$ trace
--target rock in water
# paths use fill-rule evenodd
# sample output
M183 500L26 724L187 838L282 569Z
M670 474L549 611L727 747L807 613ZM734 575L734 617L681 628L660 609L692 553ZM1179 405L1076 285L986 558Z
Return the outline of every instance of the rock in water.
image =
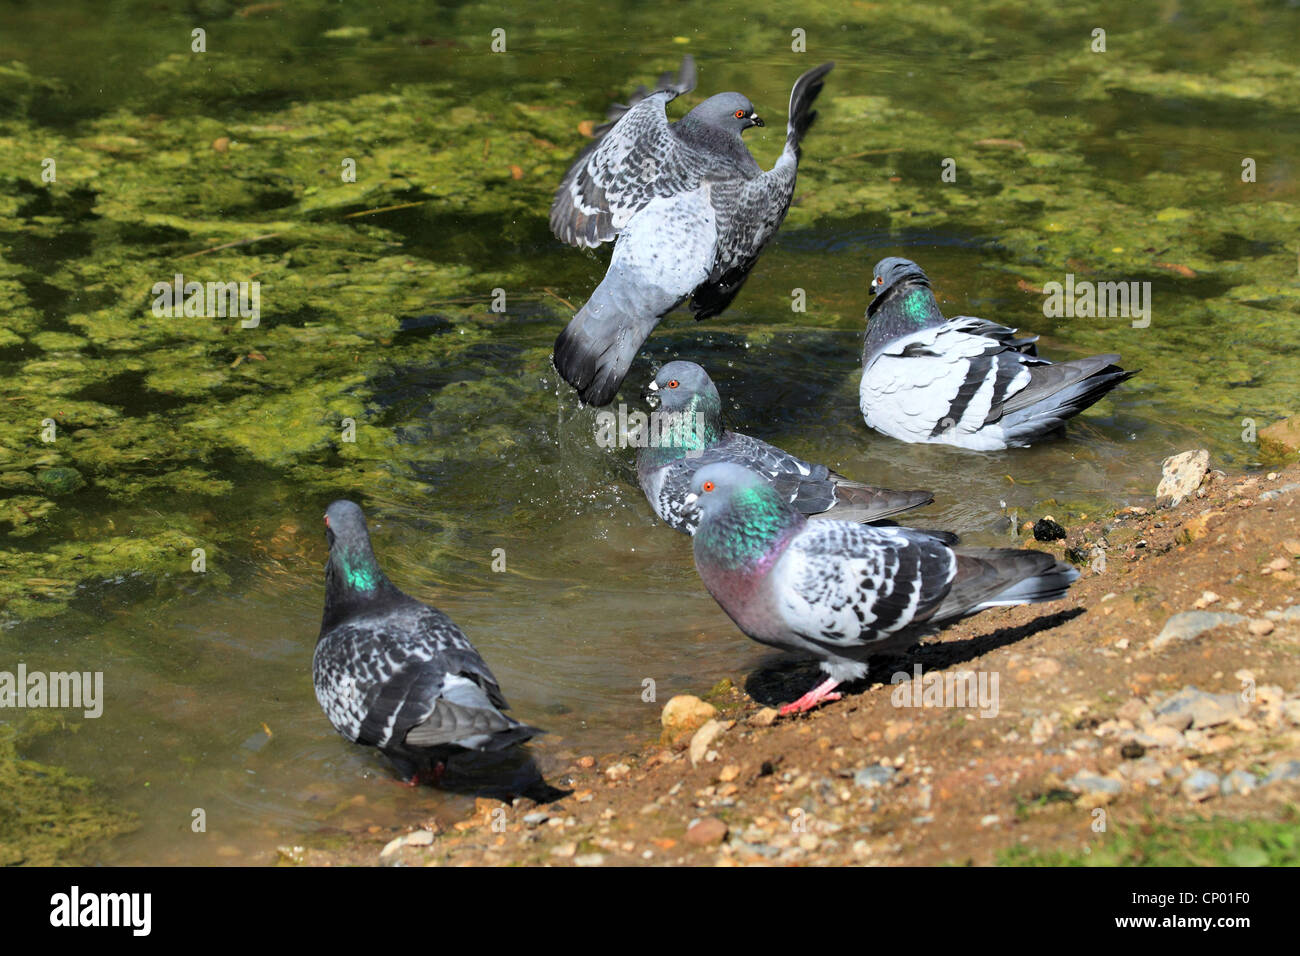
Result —
M1208 470L1209 460L1209 450L1201 449L1182 453L1165 459L1162 463L1162 477L1156 492L1157 499L1156 503L1157 507L1175 507L1192 494L1199 488Z
M462 631L443 612L414 600L392 585L377 564L362 511L353 501L334 501L324 514L330 553L327 565L325 612L312 663L316 697L334 728L348 740L381 749L406 779L416 780L431 773L436 777L449 756L466 750L499 751L543 732L502 714L508 706L492 673Z
M867 325L859 403L868 426L907 443L943 443L982 452L1029 445L1051 433L1135 373L1115 366L1120 356L1109 354L1054 364L1036 355L1036 336L1017 337L1017 331L980 318L964 316L946 319L939 310L926 273L911 260L891 257L876 263L872 285L873 298L866 311Z
M694 475L687 503L700 511L699 525L693 539L696 567L708 591L744 633L763 644L816 657L829 678L795 702L782 708L782 713L798 712L840 696L832 692L840 682L865 677L869 655L908 647L945 624L990 607L1050 601L1062 597L1079 572L1038 551L956 547L956 536L894 527L873 527L838 521L810 522L788 505L762 477L736 464L720 463L703 467Z
M723 429L721 396L705 370L691 361L675 361L664 365L648 388L661 397L661 407L657 414L667 424L653 431L637 456L638 481L656 514L672 527L689 534L694 532L694 516L684 506L692 475L702 466L717 462L737 463L764 476L797 511L810 516L862 522L876 521L933 502L933 494L927 491L894 491L854 482L820 465L804 461L758 439Z
M612 121L580 155L561 182L550 211L550 228L561 241L584 248L616 240L608 272L588 301L556 339L553 362L559 372L590 405L606 405L612 400L641 345L663 316L686 300L699 319L721 313L736 296L761 252L783 221L793 194L802 139L817 114L811 108L833 63L822 64L799 77L791 93L786 146L771 171L763 172L740 137L745 129L765 125L746 96L733 92L711 96L674 124L667 121L665 106L695 86L695 68L689 55L675 80L665 75L654 93L639 92L630 105L613 110Z

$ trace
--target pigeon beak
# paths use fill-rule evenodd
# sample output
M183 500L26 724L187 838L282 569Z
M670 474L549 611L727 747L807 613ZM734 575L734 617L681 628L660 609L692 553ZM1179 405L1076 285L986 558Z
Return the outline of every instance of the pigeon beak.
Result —
M684 504L689 507L693 506L697 501L699 496L694 493L689 493L684 500Z
M752 126L761 127L765 127L765 121L760 118L757 114L751 114L750 118Z
M658 391L659 387L656 381L651 381L647 387L650 391Z

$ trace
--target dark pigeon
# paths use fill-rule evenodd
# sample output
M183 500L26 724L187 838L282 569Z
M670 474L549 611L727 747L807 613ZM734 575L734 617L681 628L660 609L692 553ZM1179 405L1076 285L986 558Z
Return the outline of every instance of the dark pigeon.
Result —
M911 443L941 443L981 451L1027 446L1043 438L1137 372L1117 367L1117 354L1101 355L1055 364L1036 355L1036 336L1018 336L1017 330L965 315L946 320L939 309L926 274L911 260L889 257L876 264L872 282L873 298L868 307L859 403L868 425L892 437Z
M499 751L544 732L502 714L507 705L494 676L461 630L443 613L404 594L388 581L375 560L362 510L352 501L338 500L327 508L325 519L330 555L326 570L326 601L322 625L312 662L316 697L333 727L349 741L379 748L412 784L426 777L438 778L448 757L463 751Z
M648 444L637 451L638 480L656 514L671 527L689 534L694 532L696 515L684 506L693 474L701 467L717 462L730 462L742 465L764 476L797 511L808 516L862 522L876 521L933 502L933 494L927 491L894 491L854 482L820 464L808 463L764 441L723 429L721 401L715 385L701 366L685 360L667 363L648 387L660 397L659 419L667 425L648 435Z
M807 521L760 476L737 465L722 463L702 468L693 476L689 501L701 514L693 540L696 567L708 591L744 633L763 644L816 657L829 678L780 711L784 714L800 712L840 696L832 691L841 683L866 677L868 656L909 648L922 636L956 620L991 607L1051 601L1063 597L1079 572L1050 555L1038 551L957 547L955 536L898 527L875 527L839 521Z
M811 108L833 63L822 64L800 76L791 93L786 147L771 171L763 172L740 137L744 129L765 125L746 96L732 92L711 96L674 124L667 121L666 104L695 87L695 65L688 55L675 82L662 77L659 90L639 95L610 113L614 120L580 155L562 181L551 208L550 225L558 239L578 247L592 247L616 239L606 277L555 341L554 366L588 404L605 405L613 399L642 343L664 315L688 299L698 320L721 313L738 293L761 252L783 221L793 194L802 138L817 114Z

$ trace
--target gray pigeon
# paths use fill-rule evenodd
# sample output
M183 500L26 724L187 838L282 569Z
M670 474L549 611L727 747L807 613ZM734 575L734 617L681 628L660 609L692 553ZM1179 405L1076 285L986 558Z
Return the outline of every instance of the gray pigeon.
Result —
M792 508L762 477L735 464L721 463L702 467L693 477L687 502L701 513L693 541L696 568L709 592L743 632L762 644L817 657L829 678L781 710L782 714L801 712L840 696L833 691L840 683L866 677L868 656L907 648L945 624L991 607L1051 601L1062 597L1079 572L1038 551L956 547L956 536L897 527L874 527L839 521L810 522Z
M402 593L388 581L375 560L362 510L352 501L340 500L329 505L324 518L331 553L326 570L325 612L313 659L313 677L317 699L333 727L350 741L379 748L412 784L431 776L436 783L448 757L462 751L499 751L544 732L502 714L508 706L492 673L461 630L445 614Z
M878 520L933 502L933 495L927 491L891 491L854 482L820 465L803 461L764 441L723 429L721 401L715 385L701 366L685 360L666 363L648 387L662 398L658 414L667 426L653 430L637 456L638 480L656 514L671 527L689 534L695 530L695 514L684 506L691 478L700 467L716 462L734 462L755 471L771 482L781 496L799 512L813 517L865 522Z
M892 257L877 262L872 283L873 298L868 307L859 405L869 426L887 435L911 443L942 443L982 452L1029 445L1047 435L1137 372L1119 369L1115 353L1054 364L1036 355L1036 336L1017 337L1017 330L965 315L946 320L939 309L926 274L911 260Z
M690 308L700 320L721 313L737 294L761 252L783 221L793 194L802 138L817 115L811 108L833 63L826 63L801 75L791 90L786 147L771 171L763 172L740 138L744 129L765 125L748 99L735 91L711 96L674 124L667 121L665 104L695 87L695 68L691 57L685 57L677 80L661 79L660 88L613 110L614 122L581 153L560 184L550 212L550 228L561 241L584 248L616 240L607 274L588 301L556 339L554 366L588 404L605 405L613 399L642 343L664 315L690 297Z

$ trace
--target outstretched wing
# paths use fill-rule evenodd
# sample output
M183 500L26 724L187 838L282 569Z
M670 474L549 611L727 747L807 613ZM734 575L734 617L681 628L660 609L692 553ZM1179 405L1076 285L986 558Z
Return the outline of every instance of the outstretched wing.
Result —
M656 197L671 196L698 188L698 171L689 163L670 130L665 110L666 103L695 87L695 71L692 57L685 57L676 82L668 75L661 77L659 90L647 93L640 89L626 106L616 104L609 112L613 122L597 129L597 138L585 147L563 178L550 210L550 225L553 233L564 242L581 247L593 247L615 238L631 217Z
M746 180L734 180L715 186L713 200L718 213L719 237L718 255L707 281L694 291L690 305L698 320L720 314L739 292L763 249L781 225L792 200L802 139L817 115L811 107L824 86L824 78L835 65L827 62L798 77L791 94L785 148L773 169Z

